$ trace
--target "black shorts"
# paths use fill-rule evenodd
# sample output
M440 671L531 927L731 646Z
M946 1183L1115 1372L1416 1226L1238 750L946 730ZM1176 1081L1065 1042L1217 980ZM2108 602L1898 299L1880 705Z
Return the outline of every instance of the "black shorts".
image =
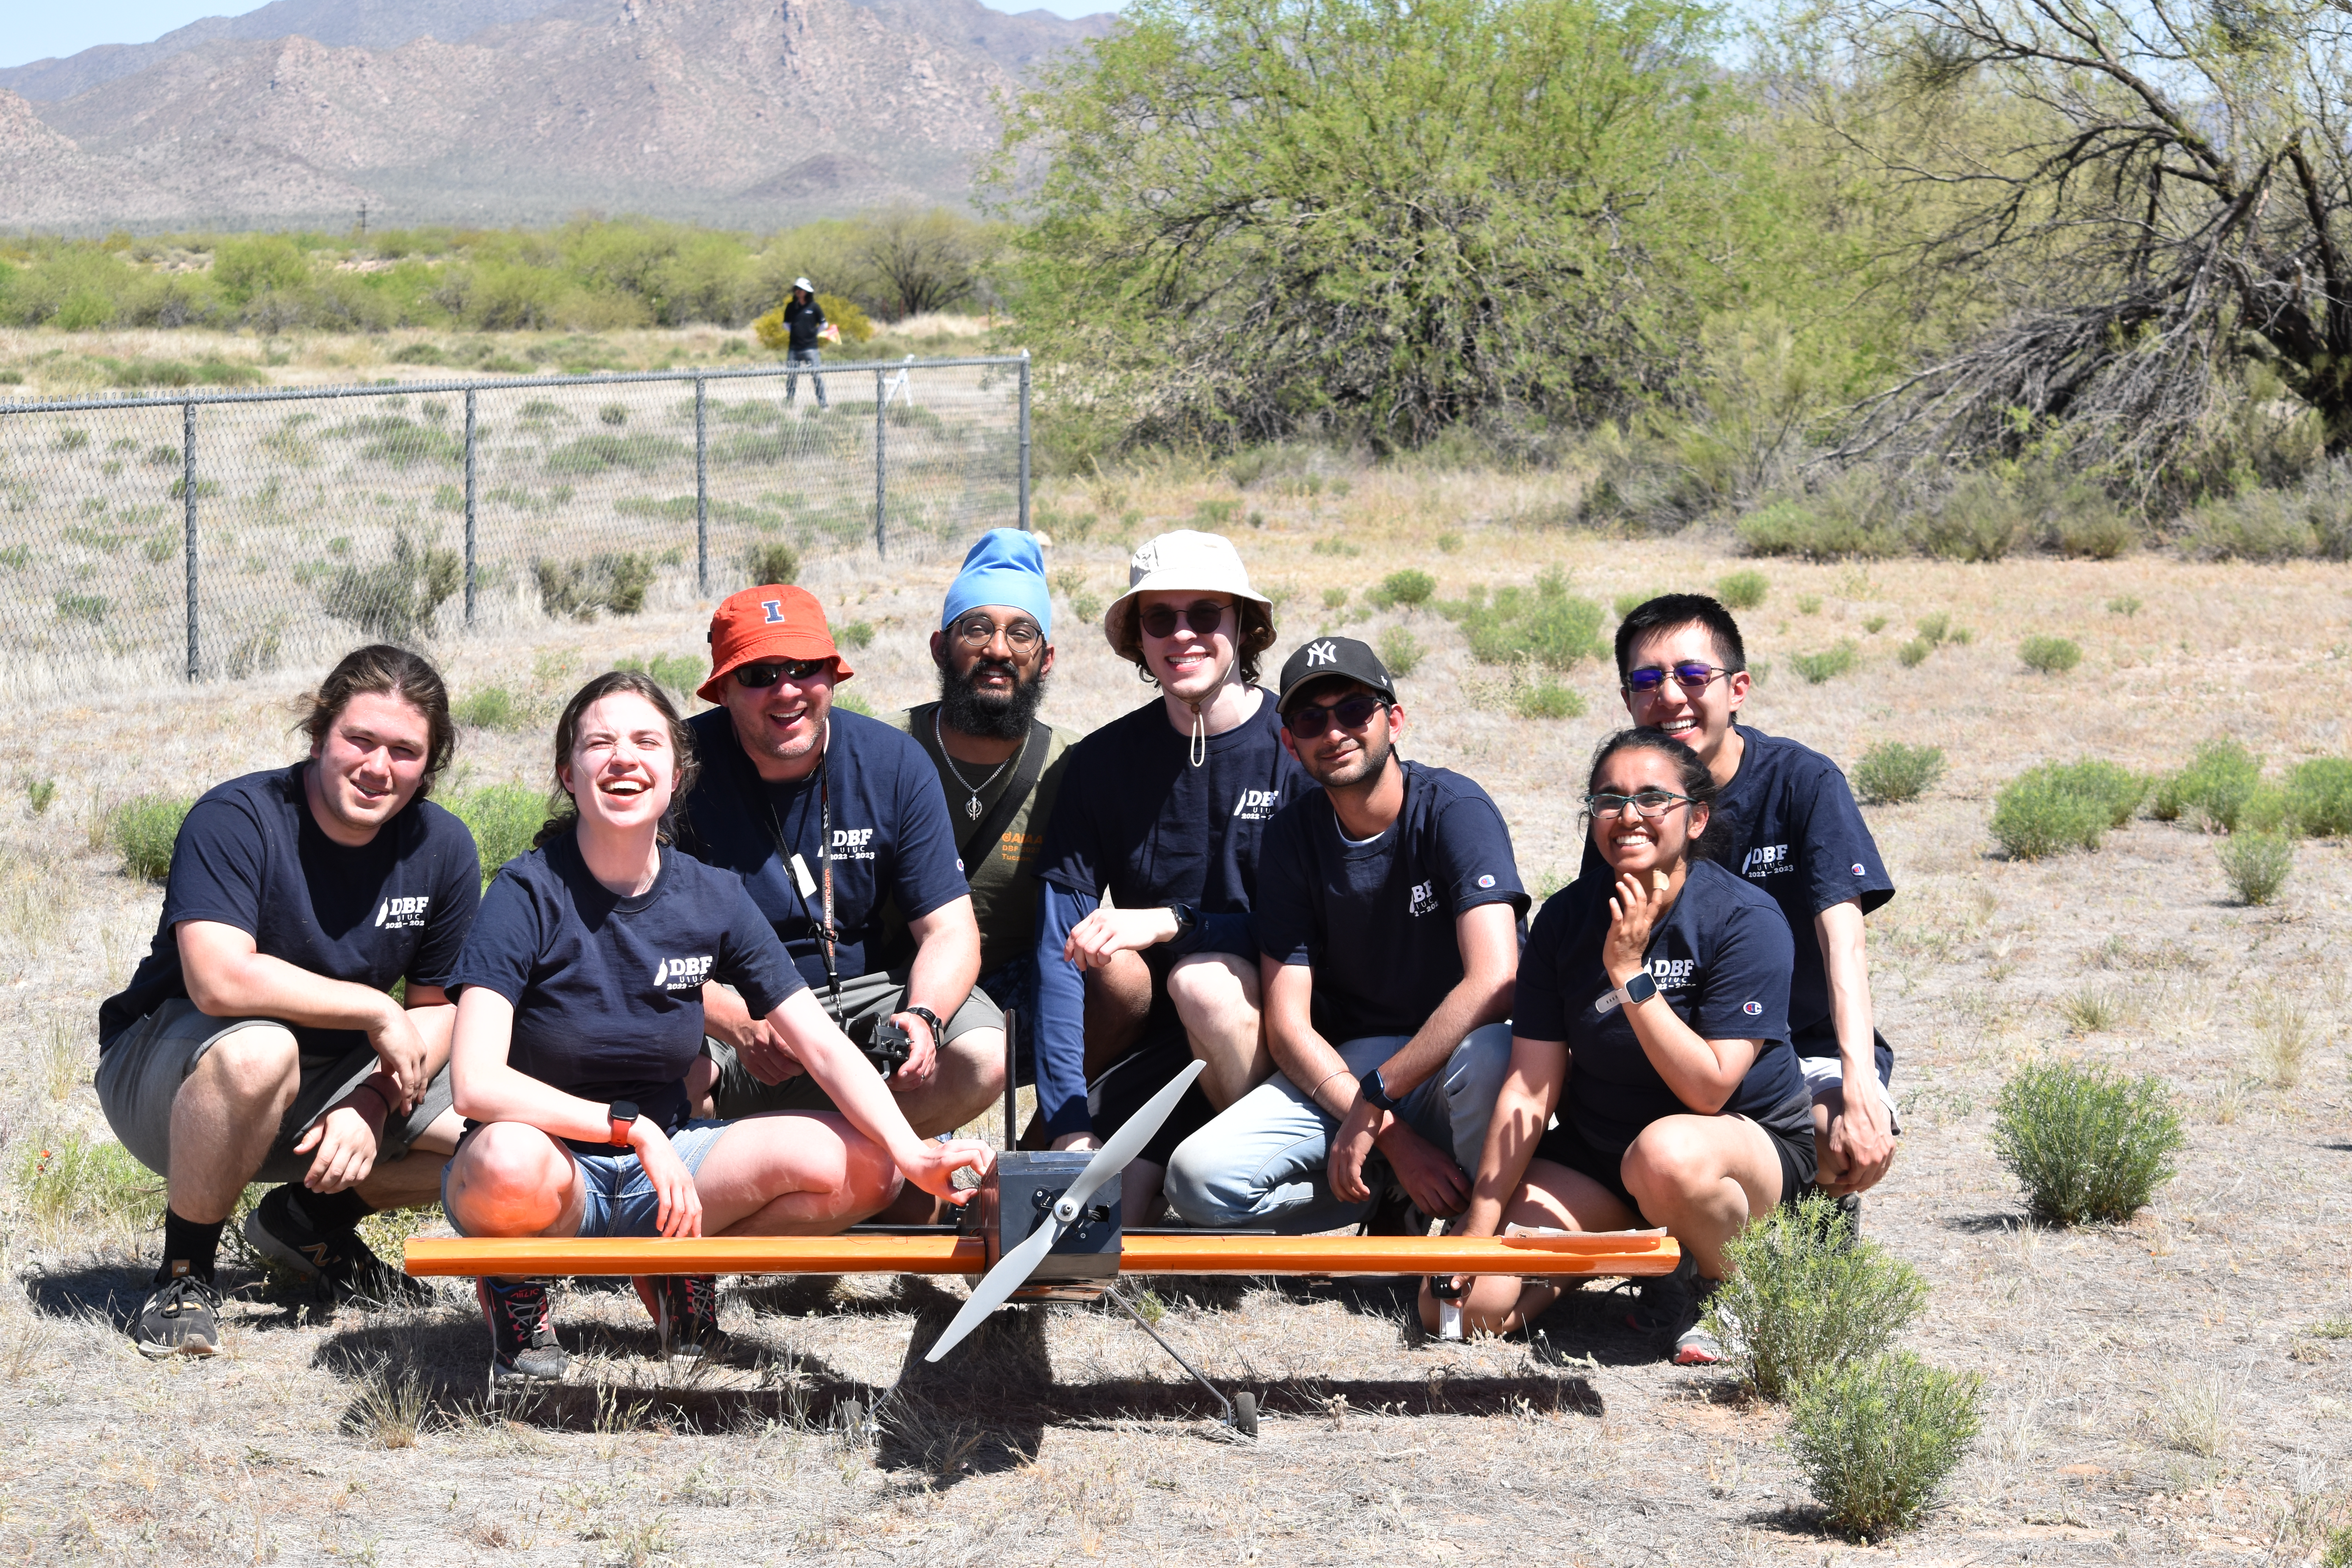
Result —
M1763 1115L1753 1118L1772 1142L1779 1159L1782 1182L1781 1205L1791 1206L1811 1187L1818 1171L1811 1096L1801 1093L1790 1097ZM1534 1157L1546 1159L1588 1177L1602 1185L1638 1215L1643 1211L1623 1183L1622 1173L1622 1149L1610 1154L1584 1137L1565 1114L1538 1144Z
M1188 1037L1168 990L1168 976L1181 956L1159 945L1140 951L1153 981L1152 999L1135 1049L1096 1076L1087 1085L1087 1105L1093 1133L1100 1141L1120 1128L1156 1093L1193 1061ZM1179 1143L1213 1120L1216 1112L1196 1080L1138 1156L1165 1168Z

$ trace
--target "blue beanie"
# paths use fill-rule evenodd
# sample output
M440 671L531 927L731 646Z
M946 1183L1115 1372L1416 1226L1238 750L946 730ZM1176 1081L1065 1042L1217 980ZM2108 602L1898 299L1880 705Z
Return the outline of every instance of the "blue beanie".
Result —
M1041 554L1034 534L1017 529L999 528L987 531L972 546L947 594L940 624L943 628L977 605L1000 605L1028 611L1049 641L1052 632L1050 596Z

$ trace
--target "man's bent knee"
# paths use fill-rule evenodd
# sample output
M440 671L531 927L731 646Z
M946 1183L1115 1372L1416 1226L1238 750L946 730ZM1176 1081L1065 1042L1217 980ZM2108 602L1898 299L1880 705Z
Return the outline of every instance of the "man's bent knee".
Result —
M1177 960L1169 973L1168 988L1171 998L1189 1023L1194 1015L1224 1011L1237 1005L1255 1009L1258 1005L1259 980L1255 966L1239 956L1220 952L1192 954Z
M201 1084L205 1090L244 1100L267 1100L283 1095L290 1098L299 1083L300 1052L293 1033L282 1026L268 1023L234 1029L211 1045L189 1072L188 1084Z

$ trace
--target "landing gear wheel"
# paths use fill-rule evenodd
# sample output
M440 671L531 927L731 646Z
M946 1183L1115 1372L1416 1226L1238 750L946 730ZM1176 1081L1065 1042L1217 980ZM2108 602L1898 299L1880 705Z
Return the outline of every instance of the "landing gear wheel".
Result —
M1241 1435L1253 1437L1258 1436L1258 1411L1257 1397L1254 1392L1239 1391L1234 1396L1234 1430Z

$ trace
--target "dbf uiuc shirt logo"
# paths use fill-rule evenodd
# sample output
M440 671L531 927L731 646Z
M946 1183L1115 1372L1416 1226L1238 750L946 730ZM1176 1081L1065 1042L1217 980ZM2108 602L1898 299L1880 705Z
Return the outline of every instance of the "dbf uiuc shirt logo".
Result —
M666 991L699 990L707 979L715 960L709 954L693 957L657 959L652 979L655 987Z
M386 898L382 903L373 923L378 929L390 930L422 928L425 923L432 900L429 896Z

